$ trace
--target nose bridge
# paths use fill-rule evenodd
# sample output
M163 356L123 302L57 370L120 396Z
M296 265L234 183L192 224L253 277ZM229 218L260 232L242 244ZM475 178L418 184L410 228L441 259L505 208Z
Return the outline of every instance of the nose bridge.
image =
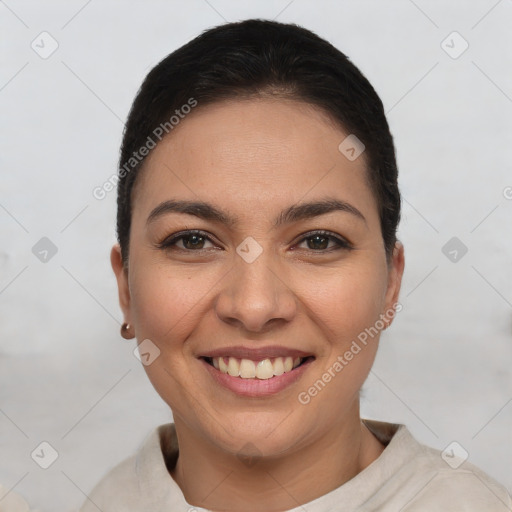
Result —
M272 320L280 319L288 322L293 318L296 308L296 302L292 291L279 276L274 254L268 249L263 251L253 260L244 258L244 253L236 256L233 267L217 301L217 314L221 320L231 323L243 324L244 328L251 331L260 331ZM240 248L244 248L242 243Z
M277 300L276 294L278 285L275 271L272 270L272 258L267 255L262 254L259 258L250 263L243 261L238 261L235 265L234 273L235 275L234 285L240 299L244 300L252 299L255 306L258 302L263 307L275 307Z

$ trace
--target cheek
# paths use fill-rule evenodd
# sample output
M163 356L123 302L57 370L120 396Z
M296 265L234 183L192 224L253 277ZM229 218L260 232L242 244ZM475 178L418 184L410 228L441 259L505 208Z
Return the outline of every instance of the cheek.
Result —
M318 325L325 330L325 336L329 338L332 345L341 348L366 328L374 324L378 320L383 307L386 288L386 273L382 272L379 265L371 261L366 265L358 264L348 265L342 269L338 268L329 273L324 271L317 274L313 271L304 277L301 294L305 303L312 314L316 317Z
M370 267L347 269L343 272L338 271L328 279L311 279L312 283L321 284L321 289L316 287L310 290L307 301L311 315L315 317L315 323L321 331L320 335L325 340L324 349L320 358L318 368L303 385L297 398L298 402L313 416L322 417L324 425L335 423L347 413L359 396L359 392L372 367L378 347L378 333L367 334L379 318L385 291L385 280L375 267Z
M194 378L185 362L187 345L185 341L193 331L203 314L202 305L207 298L207 291L213 287L208 279L201 279L184 269L173 269L145 260L143 264L139 264L131 280L131 306L138 342L149 339L158 347L159 355L152 363L143 367L154 388L165 402L174 410L180 411L187 402L188 389L185 384Z
M207 276L202 273L181 269L172 269L152 263L141 265L130 283L132 312L137 331L137 336L140 340L147 338L154 340L158 344L165 343L166 347L176 339L183 339L192 327L193 321L201 310L201 304L207 300L208 292L214 286L215 280L214 275Z

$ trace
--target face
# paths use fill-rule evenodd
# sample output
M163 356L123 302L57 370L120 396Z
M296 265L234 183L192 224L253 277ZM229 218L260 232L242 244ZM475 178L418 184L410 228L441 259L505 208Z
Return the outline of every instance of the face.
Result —
M358 410L358 394L374 360L379 336L374 329L390 323L403 269L403 248L398 244L390 262L386 261L376 201L366 181L364 153L351 162L337 148L347 135L314 107L291 100L255 99L224 102L198 108L178 125L149 155L134 191L128 269L123 269L118 246L111 251L125 320L133 325L139 343L144 340L154 361L144 367L154 387L172 409L175 422L226 452L239 453L248 443L257 447L258 453L270 456L293 450L321 438ZM361 334L373 327L371 336Z

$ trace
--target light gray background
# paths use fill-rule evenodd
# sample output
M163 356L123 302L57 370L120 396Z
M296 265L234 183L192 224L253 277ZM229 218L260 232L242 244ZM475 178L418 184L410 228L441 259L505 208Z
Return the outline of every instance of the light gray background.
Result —
M91 193L115 172L124 119L144 75L164 56L210 26L254 16L301 24L331 41L358 65L382 97L396 142L404 206L399 235L406 248L406 268L401 299L404 307L391 329L382 336L377 362L364 388L363 416L406 424L420 441L442 449L456 439L469 453L469 459L512 490L512 341L512 199L511 128L512 102L512 0L437 1L316 1L296 0L245 2L218 0L124 2L111 0L26 1L8 0L0 3L1 62L0 77L1 135L0 258L0 483L23 495L33 507L52 512L73 510L108 468L134 451L154 426L170 420L170 412L152 388L132 351L136 345L119 337L121 317L108 255L114 241L115 191L99 202ZM29 455L44 440L57 450L60 456L48 470L41 469ZM44 264L31 251L40 238L47 237L59 248L57 254ZM33 40L42 47L40 32L48 31L60 47L45 60L30 47ZM441 250L455 236L468 248L468 253L454 263ZM442 45L456 55L464 42L451 32L457 31L470 46L458 59L447 54Z

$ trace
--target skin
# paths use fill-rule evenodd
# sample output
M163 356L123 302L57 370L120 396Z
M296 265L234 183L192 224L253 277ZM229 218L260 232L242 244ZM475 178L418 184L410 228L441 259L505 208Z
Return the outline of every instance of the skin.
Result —
M404 265L404 247L397 242L391 260L386 259L376 201L366 181L364 153L351 163L337 148L347 135L317 108L295 100L255 98L198 106L149 155L135 186L128 265L123 265L118 245L112 249L111 260L118 282L121 307L139 342L149 339L162 351L152 364L144 367L153 386L172 409L180 448L177 464L171 474L190 504L218 511L272 512L290 509L326 494L357 475L381 454L384 448L361 421L359 411L359 391L371 368L379 344L377 335L305 406L298 401L299 392L307 391L366 328L374 325L398 300ZM244 398L215 383L198 357L212 348L241 345L255 347L276 344L309 352L316 358L299 380L278 393L266 398ZM345 211L332 212L276 226L273 222L286 207L327 198L342 200L357 208L364 218ZM169 212L146 222L154 207L169 199L207 202L238 220L232 225L183 213ZM158 244L174 233L189 229L204 230L213 241L199 240L202 249L183 239L165 250ZM246 263L235 250L247 236L254 238L264 251L253 263ZM305 239L303 234L322 229L349 241L352 247L338 249L333 239ZM257 457L249 465L240 455Z

